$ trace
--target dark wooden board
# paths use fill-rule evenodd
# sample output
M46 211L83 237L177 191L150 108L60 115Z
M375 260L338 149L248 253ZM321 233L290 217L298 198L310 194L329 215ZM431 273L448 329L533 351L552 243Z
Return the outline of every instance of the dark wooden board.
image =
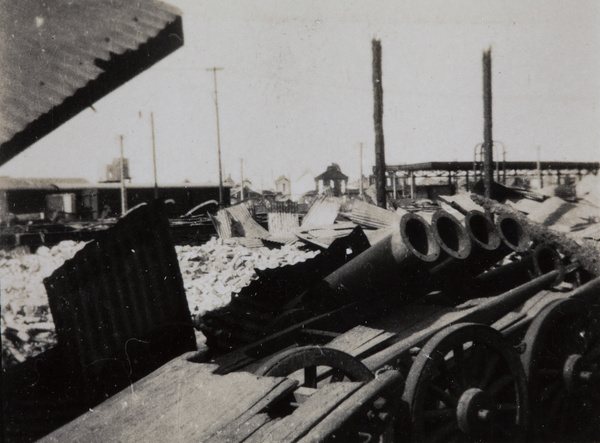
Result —
M191 362L184 358L178 358L71 422L44 438L45 442L65 442L76 441L95 442L204 441L233 422L239 424L248 421L240 417L251 417L292 389L296 383L286 378L259 377L246 373L234 373L223 376L212 374L217 366Z
M363 386L363 382L340 382L330 384L316 391L310 398L291 414L279 420L271 422L269 425L263 427L249 437L244 443L253 443L276 442L281 443L297 441L304 436L319 422L347 398Z
M404 380L399 371L391 370L383 373L373 380L366 384L347 398L311 429L299 442L304 443L324 441L326 437L331 437L346 424L354 420L361 414L365 414L370 408L373 402L380 396L395 396L399 397L404 386Z
M377 329L370 328L365 326L359 325L332 340L325 346L342 351L359 358L382 346L387 342L393 338L396 334Z

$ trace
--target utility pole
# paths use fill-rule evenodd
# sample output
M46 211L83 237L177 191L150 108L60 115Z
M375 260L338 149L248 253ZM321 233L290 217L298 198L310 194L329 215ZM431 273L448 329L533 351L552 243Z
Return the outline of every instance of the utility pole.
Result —
M382 72L381 41L374 39L372 41L372 71L373 69L372 77L374 93L374 109L375 145L375 172L376 186L377 204L379 207L386 208L386 174L384 142L383 125L383 101Z
M123 135L119 135L120 143L120 174L121 196L121 212L122 216L126 214L127 208L127 203L126 201L127 197L125 185L125 173L124 162Z
M493 180L493 148L492 125L492 88L491 65L491 48L483 54L483 88L484 110L484 142L483 146L484 152L484 160L483 164L485 197L491 198L491 191Z
M159 194L158 192L157 175L156 154L155 145L154 120L153 117L153 112L150 113L151 118L152 140L153 163L154 171L154 198L158 200Z
M361 141L360 146L360 196L362 196L364 192L363 181L363 144Z
M223 70L223 68L217 67L209 68L208 67L207 71L213 71L215 94L216 121L217 129L218 158L219 176L219 206L223 208L223 189L222 170L221 155L220 138L219 117L218 102L217 79L216 72L219 70Z
M542 189L544 185L543 184L543 178L541 164L541 146L538 145L536 148L537 150L537 169L539 184L540 189Z
M244 199L244 181L243 162L243 157L241 160L240 158L241 176L241 201L245 200Z

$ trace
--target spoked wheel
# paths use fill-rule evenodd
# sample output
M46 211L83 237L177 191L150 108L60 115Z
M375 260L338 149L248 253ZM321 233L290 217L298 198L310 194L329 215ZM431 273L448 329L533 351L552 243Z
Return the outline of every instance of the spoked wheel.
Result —
M374 377L373 373L359 360L341 351L331 348L316 346L305 346L284 351L274 356L263 364L255 373L264 376L286 376L295 375L300 378L301 386L317 389L319 382L332 382L345 380L352 381L371 381Z
M410 413L410 438L417 441L514 441L524 437L528 421L527 393L524 372L518 357L499 332L487 326L467 323L451 326L441 331L426 343L417 356L409 372L403 397L408 405Z
M600 385L599 381L600 351L600 328L598 316L592 314L583 301L571 299L557 301L548 306L538 314L530 326L524 339L526 346L522 359L528 381L532 410L532 423L537 437L554 440L574 440L591 439L597 441L600 437Z

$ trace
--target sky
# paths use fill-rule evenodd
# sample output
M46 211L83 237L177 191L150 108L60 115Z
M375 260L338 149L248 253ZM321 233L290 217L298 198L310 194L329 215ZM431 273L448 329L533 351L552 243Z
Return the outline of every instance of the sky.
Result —
M103 180L106 165L119 155L119 135L123 135L133 183L153 183L152 148L150 113L154 116L158 183L218 182L217 132L213 67L224 68L217 72L221 151L224 175L239 181L241 172L258 187L274 188L274 180L283 174L294 179L308 170L317 175L334 161L351 180L359 179L361 142L363 147L362 167L367 174L374 164L374 135L371 40L379 39L382 46L385 156L387 164L461 160L472 161L475 146L483 141L482 54L492 48L493 133L497 156L504 148L507 160L536 160L538 147L543 161L600 161L600 1L518 0L373 0L369 1L315 0L169 0L183 13L184 46L96 103L0 168L0 174L16 177L81 177L93 181Z

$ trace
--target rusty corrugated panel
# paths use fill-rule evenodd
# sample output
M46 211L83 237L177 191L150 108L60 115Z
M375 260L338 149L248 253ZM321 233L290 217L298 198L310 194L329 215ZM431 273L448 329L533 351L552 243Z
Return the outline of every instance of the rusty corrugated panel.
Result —
M130 379L139 378L182 352L196 349L195 337L175 250L170 237L168 221L163 202L157 201L133 211L113 227L102 233L44 281L48 295L50 308L55 324L59 346L64 353L64 361L77 378L91 390L108 371L119 371L126 367Z
M248 208L245 204L239 204L226 208L225 211L231 216L232 230L232 236L236 237L238 236L243 237L266 238L269 236L269 232L253 219Z
M284 242L296 237L292 234L299 226L298 204L296 202L274 202L268 210L268 228L271 238L287 239Z
M0 0L0 166L93 103L183 45L181 11L156 0L59 0L44 2L36 0Z
M399 226L401 215L396 212L393 212L368 203L359 200L355 200L349 217L354 222L362 226L373 228L383 228L394 225Z
M303 220L301 226L302 228L306 228L314 226L321 226L333 224L338 215L340 207L340 203L339 199L332 197L321 197L313 203Z
M220 211L215 215L209 214L212 223L216 230L219 237L223 239L228 239L232 237L232 233L231 218L228 212L224 211Z
M211 215L211 219L220 238L226 239L234 237L240 237L265 238L269 237L269 232L265 229L253 219L248 208L245 204L239 204L221 210L214 216Z
M293 232L297 228L299 227L299 215L296 213L288 213L268 212L268 219L269 233L273 236L278 237L282 237Z
M307 243L309 243L323 249L328 248L336 239L348 236L358 226L352 222L346 222L344 223L337 223L325 226L317 226L299 229L295 234L299 239Z

